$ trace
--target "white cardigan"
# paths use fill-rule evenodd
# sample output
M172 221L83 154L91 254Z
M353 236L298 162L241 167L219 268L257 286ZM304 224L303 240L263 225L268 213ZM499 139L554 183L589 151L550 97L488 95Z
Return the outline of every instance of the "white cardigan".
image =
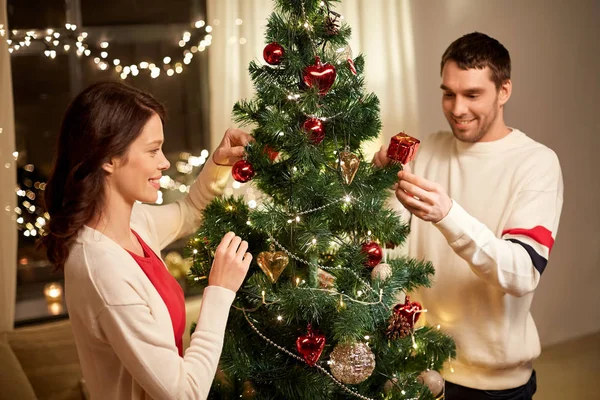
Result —
M73 246L65 266L66 300L82 368L92 399L128 400L133 399L205 399L212 384L222 349L224 332L230 307L236 294L228 289L212 286L205 288L198 324L189 347L181 359L173 339L173 330L169 313L161 297L135 260L120 246L94 229L84 226ZM152 249L157 254L171 242L197 229L201 219L201 210L215 197L222 193L230 168L216 166L210 159L185 198L175 203L162 206L134 205L131 218L131 226Z

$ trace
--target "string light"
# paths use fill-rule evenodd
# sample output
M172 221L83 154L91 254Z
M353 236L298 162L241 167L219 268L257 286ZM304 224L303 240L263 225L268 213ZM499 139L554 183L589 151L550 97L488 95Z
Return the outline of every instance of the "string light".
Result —
M126 71L116 67L121 63L118 59L111 60L106 50L111 44L107 41L98 42L98 53L86 43L87 32L77 32L77 25L67 22L62 29L49 28L43 31L32 30L25 32L14 30L10 32L10 37L6 37L9 53L13 54L25 46L30 46L32 40L44 43L43 53L53 60L61 51L67 53L72 47L71 43L77 46L76 56L94 57L96 53L103 59L107 59L108 63L104 65L99 62L95 62L100 70L107 70L113 65L115 71L122 79L126 79L130 76L137 76L140 72ZM193 58L193 54L199 51L203 51L212 44L212 35L213 27L206 24L204 20L199 20L192 24L193 30L182 32L181 39L178 44L183 50L181 61L173 69L168 66L172 61L172 56L163 57L167 77L183 73L185 65L189 65ZM149 73L152 78L158 78L162 72L153 64L143 61L133 65L139 65L140 69L149 69ZM6 32L4 25L0 25L0 35L4 37ZM243 22L238 18L234 21L238 26Z

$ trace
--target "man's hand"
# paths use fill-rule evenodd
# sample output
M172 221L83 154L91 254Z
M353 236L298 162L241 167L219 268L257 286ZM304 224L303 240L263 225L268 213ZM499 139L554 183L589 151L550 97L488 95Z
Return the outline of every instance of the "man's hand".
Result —
M387 152L388 146L381 146L380 150L374 155L372 162L376 167L382 168L388 165L392 160L390 160L387 156ZM411 168L410 168L409 164L406 164L402 165L402 170L407 172L411 172Z
M244 148L250 141L254 140L252 136L245 132L239 129L230 128L225 133L221 142L213 154L213 160L217 165L230 166L239 160L244 156Z
M452 206L452 201L443 188L438 184L417 176L405 170L398 173L399 181L396 188L396 196L406 209L422 220L437 223L447 215Z

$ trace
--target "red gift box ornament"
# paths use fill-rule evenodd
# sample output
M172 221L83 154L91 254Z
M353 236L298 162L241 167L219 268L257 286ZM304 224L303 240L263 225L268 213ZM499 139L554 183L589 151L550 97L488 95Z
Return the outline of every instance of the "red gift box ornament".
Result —
M305 68L303 74L303 82L309 87L317 86L320 95L325 95L329 90L335 81L336 77L336 70L334 66L328 63L326 64L321 64L320 56L315 57L315 64Z
M391 138L387 153L387 157L404 165L413 160L419 147L420 142L419 140L408 135L402 132Z
M298 351L302 356L306 362L310 367L314 366L320 357L325 345L326 340L324 335L315 333L312 329L310 323L307 328L308 331L306 335L298 337L296 343Z

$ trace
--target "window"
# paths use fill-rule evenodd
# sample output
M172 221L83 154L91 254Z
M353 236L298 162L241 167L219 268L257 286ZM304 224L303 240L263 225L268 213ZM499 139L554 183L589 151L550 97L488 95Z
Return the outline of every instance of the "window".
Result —
M42 251L36 249L35 243L43 229L47 217L41 205L45 183L52 166L55 144L63 114L73 97L90 84L97 81L125 79L127 83L148 91L166 105L169 117L165 126L165 153L171 164L171 169L165 173L173 179L164 182L162 201L166 203L180 198L201 167L200 162L209 145L207 53L203 50L211 43L202 23L197 23L205 14L205 0L138 1L134 0L81 1L47 0L43 6L17 0L8 0L8 19L12 42L11 62L14 97L18 182L17 228L19 232L17 287L16 326L66 315L64 301L46 302L43 288L50 282L62 283L62 273L53 271ZM179 240L162 253L189 295L194 293L185 283L181 258L187 240ZM24 39L34 33L43 41ZM70 29L69 22L78 26Z

